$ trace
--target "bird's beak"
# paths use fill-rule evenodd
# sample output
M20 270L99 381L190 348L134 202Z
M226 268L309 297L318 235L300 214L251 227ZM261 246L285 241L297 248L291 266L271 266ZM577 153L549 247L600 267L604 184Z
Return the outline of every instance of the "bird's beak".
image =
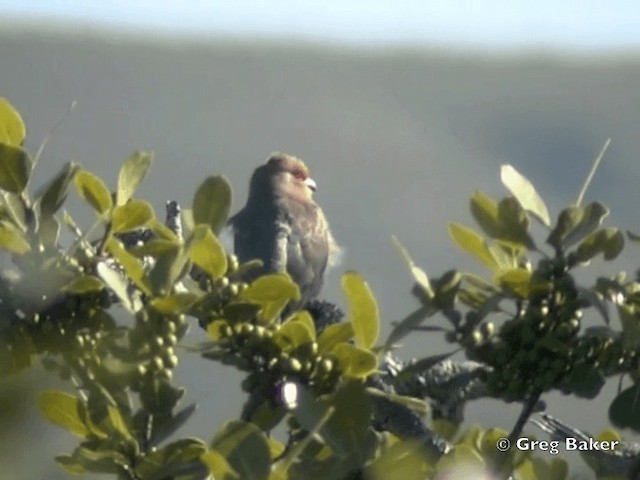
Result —
M311 178L307 178L304 182L305 185L313 191L315 192L317 190L317 186L315 181Z

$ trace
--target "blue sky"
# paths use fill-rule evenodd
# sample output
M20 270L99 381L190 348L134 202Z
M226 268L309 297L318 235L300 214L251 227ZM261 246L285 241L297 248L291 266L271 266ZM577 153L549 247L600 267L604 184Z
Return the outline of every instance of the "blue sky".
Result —
M591 49L640 48L640 2L630 0L466 0L399 0L393 1L371 0L229 0L225 1L177 0L0 0L0 20L5 19L21 28L25 22L35 25L53 25L70 21L87 26L98 26L147 32L210 35L230 34L242 37L303 37L311 40L359 43L423 43L493 48L546 47Z

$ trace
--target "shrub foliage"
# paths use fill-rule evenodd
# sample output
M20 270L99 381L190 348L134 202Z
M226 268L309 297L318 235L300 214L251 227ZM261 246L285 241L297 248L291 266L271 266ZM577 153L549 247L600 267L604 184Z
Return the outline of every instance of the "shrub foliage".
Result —
M153 161L151 152L136 152L123 162L114 188L79 165L70 162L39 190L33 190L30 179L38 161L23 148L26 129L19 114L6 99L0 99L0 249L8 260L0 278L0 375L8 376L39 363L69 382L68 391L41 391L37 402L43 417L79 438L75 451L55 457L60 466L72 474L107 473L125 480L196 479L200 478L273 480L318 479L439 479L488 474L499 478L559 480L570 478L565 460L516 451L498 452L498 439L515 440L548 391L594 399L610 375L631 379L612 404L608 416L617 427L640 430L638 392L640 333L640 282L621 273L612 278L596 277L592 285L579 285L574 274L597 256L612 261L625 248L625 236L618 228L601 226L609 210L599 202L570 205L553 218L532 184L511 166L503 166L500 176L508 194L500 201L476 191L471 198L470 208L479 230L452 222L448 228L453 242L487 268L487 277L452 270L430 280L396 239L396 244L413 277L416 309L395 325L386 341L379 340L380 321L376 300L365 280L357 272L345 272L341 282L349 306L345 321L336 307L319 301L295 312L286 307L299 297L299 289L287 274L265 275L247 285L242 277L256 262L242 264L219 243L217 235L227 222L232 190L224 176L210 176L198 187L189 210L169 201L165 221L158 220L152 204L135 196ZM181 428L196 407L180 403L185 393L172 377L182 355L200 355L203 360L230 365L245 373L246 402L238 419L228 421L209 441L181 435ZM461 431L464 402L483 396L522 404L522 413L511 432L475 427ZM421 331L442 332L453 352L403 363L395 358L404 337ZM77 195L95 212L93 224L81 227L64 208L68 194ZM196 348L179 348L188 328L201 328L203 343ZM269 433L282 423L287 439L279 440ZM543 237L532 234L531 222L539 222ZM467 358L456 363L448 357L457 350ZM610 478L627 478L629 471L609 472ZM585 326L585 318L597 317L599 326ZM603 438L618 438L616 432L605 432ZM597 474L603 465L590 462Z

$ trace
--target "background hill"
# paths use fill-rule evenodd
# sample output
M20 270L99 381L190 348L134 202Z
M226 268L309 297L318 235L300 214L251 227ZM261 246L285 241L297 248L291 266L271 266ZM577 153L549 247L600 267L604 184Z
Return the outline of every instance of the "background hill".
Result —
M608 136L614 140L586 198L602 200L613 209L607 223L640 231L637 212L640 171L640 56L564 56L541 52L503 56L472 52L408 49L357 49L280 42L240 43L222 39L205 42L140 39L88 32L72 34L26 32L0 33L0 92L20 110L29 128L28 147L33 151L74 99L79 104L55 133L39 167L41 180L71 159L115 183L118 167L133 149L154 149L157 159L139 194L151 199L160 215L165 201L173 198L188 206L195 187L208 174L223 173L235 186L234 211L244 203L250 173L274 150L283 150L305 158L320 189L317 196L346 252L343 263L329 278L323 296L340 303L339 272L356 268L368 279L380 303L386 329L416 306L409 293L411 280L389 238L395 233L429 274L437 276L446 268L483 270L464 260L445 233L448 219L469 223L468 198L475 189L502 196L498 173L501 163L511 163L534 182L555 216L559 208L574 200L592 159ZM239 378L233 371L186 355L175 377L188 387L188 400L198 401L201 408L180 434L209 438L223 421L239 413ZM72 440L38 419L13 429L11 446L0 448L0 465L10 465L6 478L65 478L54 465L53 455L71 450ZM606 408L614 394L614 384L593 403L553 396L547 399L553 414L595 432L606 426ZM514 423L518 408L480 401L469 410L469 422L508 427ZM449 351L441 335L414 335L400 355L405 358ZM603 272L639 266L637 251L631 245L625 257L614 266L602 265ZM24 400L24 419L35 416L33 394ZM82 220L89 221L89 212L76 204ZM195 327L189 340L197 342L203 336ZM43 383L52 383L32 373L29 377Z

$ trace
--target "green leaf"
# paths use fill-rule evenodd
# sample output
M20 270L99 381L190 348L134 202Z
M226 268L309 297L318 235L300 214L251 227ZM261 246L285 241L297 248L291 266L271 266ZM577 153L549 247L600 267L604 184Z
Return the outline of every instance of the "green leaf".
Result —
M404 440L393 443L390 442L381 449L380 454L375 457L372 462L365 467L365 478L375 480L401 480L413 478L417 472L429 472L428 467L431 463L423 448L417 440ZM423 478L432 478L426 476Z
M175 244L172 248L155 255L155 263L148 275L149 283L153 292L157 294L164 295L168 294L179 278L185 273L186 268L190 265L188 262L188 256L184 253L184 249Z
M286 352L290 351L302 345L310 344L315 341L316 337L315 327L311 315L305 311L298 311L281 326L274 337L274 341Z
M193 218L196 224L205 224L210 226L213 232L218 233L226 225L231 204L231 199L232 191L229 181L223 176L209 176L198 188L194 196L192 208L193 212Z
M132 200L124 205L120 205L114 208L111 218L113 233L122 233L143 227L149 222L155 218L155 214L152 207L148 202L140 200Z
M394 325L385 343L385 349L389 350L400 340L406 336L415 332L418 327L429 317L433 315L437 310L434 308L426 306L422 306Z
M575 253L575 257L576 261L581 263L590 261L595 256L603 252L604 260L611 260L616 258L624 248L624 236L621 231L616 228L605 228L592 233L583 240L578 247Z
M153 449L136 462L135 477L146 480L189 479L204 478L205 469L200 460L201 455L207 451L207 446L203 441L193 438L184 438L170 443L165 446Z
M594 368L573 368L563 381L563 387L571 391L578 397L591 399L596 397L604 385L605 380L601 372Z
M184 425L197 409L197 404L192 403L180 411L160 427L156 428L153 435L153 439L154 443L158 444L165 440L178 430L182 426Z
M392 240L409 268L417 286L423 291L428 299L432 299L434 295L429 279L424 270L420 268L416 265L406 249L395 236L392 236Z
M27 185L29 180L33 165L26 151L19 147L6 144L0 142L0 189L4 190L10 193L19 194L23 192Z
M436 472L446 472L452 478L468 478L480 474L485 471L485 463L477 450L465 444L461 443L456 445L453 449L441 457L438 461L436 467Z
M517 200L511 197L507 197L499 202L498 207L498 215L501 226L501 232L497 239L508 243L518 247L523 247L527 249L535 249L535 244L528 231L530 221L525 211Z
M633 351L637 351L640 346L640 317L636 306L623 303L621 304L617 304L617 308L622 327L622 343L624 348Z
M339 363L342 371L345 376L353 378L364 378L375 372L377 368L377 357L370 350L366 350L347 343L340 343L330 352L335 356Z
M351 271L345 273L342 277L342 287L349 305L350 315L350 322L353 326L356 344L361 347L368 349L372 347L376 342L378 338L380 328L379 313L377 303L366 281L356 272Z
M114 430L120 434L124 439L133 439L128 427L118 408L111 405L107 405L107 410L109 421Z
M201 268L214 279L223 276L227 270L227 256L223 246L214 235L208 225L198 225L192 233L194 240L191 244L190 253L190 257L194 264Z
M185 393L185 389L172 386L167 380L162 380L155 378L152 382L148 382L140 392L140 399L144 408L154 415L164 416L168 416L178 403Z
M162 223L156 219L152 220L147 226L159 239L166 241L170 241L175 243L179 243L181 241L180 237L167 226Z
M225 457L215 450L209 450L200 456L200 459L206 466L213 477L217 480L241 480L242 477L237 473L225 458Z
M146 277L146 273L142 264L139 260L123 248L122 244L114 238L111 238L107 241L106 246L107 250L125 271L130 280L147 295L151 295L151 289Z
M489 236L495 238L499 238L503 232L503 228L499 217L498 204L492 199L481 191L476 191L472 196L470 202L470 209L474 218L485 233Z
M56 462L66 471L74 475L78 475L86 473L87 471L79 460L77 460L73 457L67 455L55 456Z
M609 408L609 418L613 425L619 428L630 428L636 432L640 432L640 385L636 384L624 390L614 399Z
M104 473L115 474L119 472L124 465L128 465L128 461L124 455L118 451L112 449L96 450L81 446L76 449L74 453L73 458L79 461L87 471L98 473Z
M551 224L548 210L545 204L529 180L521 174L511 165L503 165L501 168L501 180L503 184L518 201L523 209L531 213L546 226L549 227Z
M288 274L268 274L260 277L248 286L241 294L239 298L262 306L258 316L263 323L268 323L274 320L282 311L290 301L295 301L300 299L300 293L299 288Z
M451 222L448 229L450 235L456 244L463 250L469 253L486 266L492 270L497 270L499 266L496 260L482 237L474 231L462 225Z
M211 448L224 457L241 478L248 480L264 480L268 478L271 465L270 450L266 437L260 429L251 423L239 421L232 421L225 424L221 430L215 436L211 443Z
M332 408L334 413L329 418L325 425L321 428L320 433L334 451L347 453L358 452L360 458L364 458L366 454L366 438L370 430L372 411L371 401L362 382L358 381L346 381L333 395L319 399L319 403L327 409Z
M98 262L96 269L98 275L103 281L114 293L119 299L124 307L132 313L134 310L134 306L128 292L128 286L126 280L117 272L111 268L104 262Z
M319 353L326 353L332 350L338 343L348 342L353 338L354 332L352 323L341 322L330 325L323 329L318 338L318 349Z
M80 410L83 407L78 398L60 391L51 390L47 390L40 393L38 397L38 405L40 412L48 421L65 429L77 436L84 438L88 437L89 431L86 425L81 419Z
M63 286L63 291L70 293L77 294L85 294L89 293L96 292L103 290L105 286L101 280L95 276L91 275L83 275L76 278L71 282L64 287Z
M520 249L535 249L535 244L528 232L529 224L529 218L520 203L513 197L506 198L497 203L482 192L476 191L471 199L471 212L483 231L490 237Z
M0 201L4 210L7 214L12 223L22 231L26 231L27 213L27 208L19 195L13 194L6 194L4 195L0 195Z
M531 292L531 281L532 273L524 268L513 268L505 271L496 276L496 283L510 291L515 293L522 298L528 298Z
M8 251L12 253L23 254L31 250L31 248L21 232L15 227L9 223L5 222L0 222L0 249Z
M557 249L567 248L569 246L580 241L596 230L601 224L603 220L609 213L608 208L598 202L592 202L584 207L576 206L572 206L565 209L560 213L557 223L551 232L546 242Z
M26 136L26 127L19 113L9 102L6 98L0 96L0 143L12 146L21 146Z
M52 217L62 205L66 199L70 183L80 167L76 163L68 162L52 180L45 185L37 196L40 207L41 213L43 217Z
M150 302L151 306L159 312L165 314L173 314L182 313L189 309L189 307L195 303L199 298L196 294L188 292L183 292L161 297L156 297Z
M58 242L60 235L61 228L60 223L55 217L42 217L38 226L38 232L40 239L41 244L47 247L54 247L58 246Z
M116 206L124 206L131 198L146 175L147 174L153 160L153 153L146 151L136 151L127 158L124 163L119 172L116 196Z
M111 210L113 203L111 193L102 180L97 176L85 170L79 170L74 177L74 182L79 196L89 203L93 209L101 215Z
M449 270L442 274L441 277L437 278L434 283L435 294L434 301L434 306L440 309L448 309L453 308L456 298L460 288L460 284L463 277L457 270Z

